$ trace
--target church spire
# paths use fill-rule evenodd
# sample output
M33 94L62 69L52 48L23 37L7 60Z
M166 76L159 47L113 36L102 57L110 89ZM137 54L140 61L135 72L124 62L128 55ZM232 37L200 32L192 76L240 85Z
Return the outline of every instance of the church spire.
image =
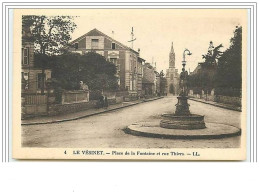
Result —
M172 41L171 50L169 54L169 68L175 68L175 54L173 44L173 43Z
M173 41L171 47L171 52L169 53L174 53Z

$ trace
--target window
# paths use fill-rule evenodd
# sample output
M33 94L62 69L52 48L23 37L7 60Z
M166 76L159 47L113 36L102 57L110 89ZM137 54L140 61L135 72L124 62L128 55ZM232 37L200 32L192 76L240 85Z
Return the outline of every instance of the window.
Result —
M92 39L91 42L91 49L99 49L99 40L97 39Z
M75 49L78 49L78 43L75 43L74 46Z
M110 58L110 62L116 65L117 65L117 58Z
M44 86L45 82L45 76L46 78L45 74L39 73L38 72L37 79L37 85L38 89L41 89L42 87L42 82ZM43 81L42 80L44 80L44 84Z
M29 64L29 48L22 48L22 64L27 65Z
M116 47L115 43L112 43L112 49L116 49Z

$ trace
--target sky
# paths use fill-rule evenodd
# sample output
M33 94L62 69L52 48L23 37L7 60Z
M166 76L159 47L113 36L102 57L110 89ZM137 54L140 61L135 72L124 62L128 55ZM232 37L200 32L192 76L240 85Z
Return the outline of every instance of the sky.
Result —
M166 70L169 66L169 52L173 41L176 58L176 68L181 69L181 63L184 49L187 48L192 52L192 55L186 57L187 64L186 69L193 71L198 63L203 61L202 55L207 53L210 41L213 41L215 47L216 45L223 44L222 52L229 47L229 42L237 25L246 25L246 19L247 15L246 10L234 9L81 9L77 10L49 10L48 14L53 15L58 14L78 16L74 20L77 25L76 29L71 36L73 40L95 28L127 46L131 47L131 43L127 42L131 39L131 30L133 26L136 40L134 43L134 49L137 50L140 48L140 57L144 58L147 62L156 62L157 70ZM36 10L35 13L40 14L46 14L44 10ZM30 10L31 14L35 10ZM114 30L114 36L112 33Z

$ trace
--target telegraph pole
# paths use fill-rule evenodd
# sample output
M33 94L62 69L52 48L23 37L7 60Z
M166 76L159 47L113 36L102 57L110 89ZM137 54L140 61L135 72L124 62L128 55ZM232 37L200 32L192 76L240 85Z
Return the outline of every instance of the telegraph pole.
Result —
M135 38L134 37L133 27L132 26L131 36L131 40L127 42L131 42L132 46L132 50L133 48L133 42L137 39Z
M133 51L133 42L137 39L135 38L134 37L134 30L132 26L131 36L131 40L127 42L131 42L132 46L131 47ZM134 66L134 70L132 72L132 79L131 77L132 81L132 92L134 89L134 80L135 68Z

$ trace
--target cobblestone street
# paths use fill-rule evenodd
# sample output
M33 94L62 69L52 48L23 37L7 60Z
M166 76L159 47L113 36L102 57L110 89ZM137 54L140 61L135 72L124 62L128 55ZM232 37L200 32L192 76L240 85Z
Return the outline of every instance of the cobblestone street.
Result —
M159 118L161 114L175 111L175 104L178 102L176 96L168 96L168 97L150 102L143 103L130 107L77 120L67 122L50 124L26 126L22 126L22 147L38 147L57 148L61 147L68 148L72 147L101 148L105 148L109 147L114 148L232 148L239 147L240 143L240 136L229 138L205 140L175 140L152 138L141 137L125 134L122 129L134 123L142 121L149 121L155 118ZM240 122L241 112L229 110L190 100L189 102L191 112L195 114L205 115L205 122L220 123L240 127Z

